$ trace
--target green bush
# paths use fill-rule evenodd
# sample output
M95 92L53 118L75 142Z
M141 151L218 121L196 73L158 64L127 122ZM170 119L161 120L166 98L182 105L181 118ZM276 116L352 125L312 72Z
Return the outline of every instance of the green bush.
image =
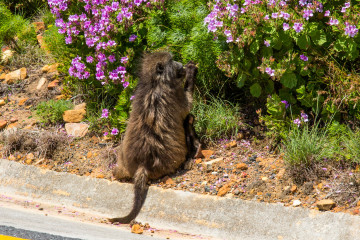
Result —
M36 114L39 118L39 121L45 124L53 124L62 123L63 121L63 113L67 110L68 110L72 109L73 105L71 102L63 100L57 100L59 101L52 100L48 100L50 101L39 103L36 107Z

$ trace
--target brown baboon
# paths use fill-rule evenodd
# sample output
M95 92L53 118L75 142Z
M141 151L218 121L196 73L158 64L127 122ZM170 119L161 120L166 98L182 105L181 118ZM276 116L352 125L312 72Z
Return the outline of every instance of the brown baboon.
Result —
M122 144L119 151L117 166L114 171L114 176L118 179L133 178L135 196L132 210L127 216L120 218L116 218L110 219L111 222L128 223L135 218L140 211L145 199L148 189L147 181L150 179L157 179L163 176L173 173L187 159L188 147L184 126L193 131L192 122L187 118L188 124L184 122L188 115L193 101L192 97L194 88L194 83L197 72L197 67L191 62L186 65L185 70L181 63L174 61L169 53L163 52L144 55L141 67L140 76L134 99L132 103L132 109ZM192 134L190 138L196 136Z

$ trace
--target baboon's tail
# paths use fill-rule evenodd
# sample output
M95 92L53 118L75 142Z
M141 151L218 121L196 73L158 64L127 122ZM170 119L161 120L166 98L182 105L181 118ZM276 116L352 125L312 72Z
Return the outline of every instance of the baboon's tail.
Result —
M134 176L134 198L133 207L131 211L127 216L119 218L114 218L108 220L113 223L116 222L127 224L134 220L140 211L145 201L149 186L147 185L148 177L148 171L142 166L143 167L139 167Z

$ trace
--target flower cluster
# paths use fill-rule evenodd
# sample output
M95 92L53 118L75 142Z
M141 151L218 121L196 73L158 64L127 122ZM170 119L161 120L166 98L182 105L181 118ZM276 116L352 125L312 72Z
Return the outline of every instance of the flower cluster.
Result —
M300 116L301 117L296 119L292 122L299 127L303 121L305 123L309 121L308 115L306 113L302 112Z
M77 41L83 41L89 50L87 56L78 56L72 60L72 64L69 70L70 75L79 79L86 79L90 77L94 77L104 85L110 82L117 84L121 83L125 89L129 84L127 80L125 64L127 63L128 56L118 56L116 37L115 33L119 33L122 29L125 33L134 22L134 15L143 9L147 9L161 3L157 0L129 0L125 1L107 0L79 0L78 6L80 6L81 14L69 14L71 6L75 2L68 0L47 0L51 11L56 17L55 25L59 28L58 33L65 34L65 44L71 44ZM134 42L138 35L132 34L129 38L129 42ZM121 59L121 62L116 61Z

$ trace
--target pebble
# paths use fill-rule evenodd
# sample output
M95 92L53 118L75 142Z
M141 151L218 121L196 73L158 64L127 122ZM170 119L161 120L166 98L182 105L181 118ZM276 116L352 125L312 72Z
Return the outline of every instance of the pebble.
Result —
M327 211L330 210L336 206L336 204L333 200L329 199L323 199L325 200L321 200L316 203L316 207L317 206L319 210L323 211Z
M218 172L215 171L210 174L214 175L218 175Z
M294 200L293 202L293 206L296 207L301 205L301 201L299 200Z

